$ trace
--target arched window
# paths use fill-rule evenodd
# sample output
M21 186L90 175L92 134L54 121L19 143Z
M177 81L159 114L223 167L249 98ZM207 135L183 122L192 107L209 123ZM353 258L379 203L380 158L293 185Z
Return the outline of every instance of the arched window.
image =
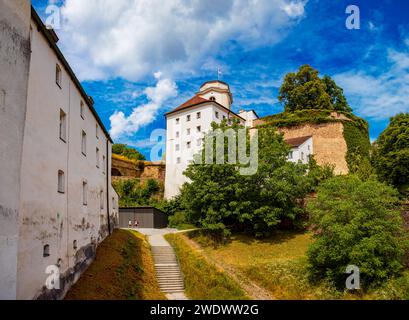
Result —
M44 244L43 251L43 257L47 257L50 256L50 247L47 243L45 246Z
M212 96L212 98L211 96L209 100L212 101L216 101L216 98Z

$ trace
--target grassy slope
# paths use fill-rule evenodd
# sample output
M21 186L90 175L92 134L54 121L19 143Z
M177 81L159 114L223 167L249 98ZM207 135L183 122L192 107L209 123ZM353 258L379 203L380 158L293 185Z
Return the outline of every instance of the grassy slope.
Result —
M400 278L389 282L384 287L360 296L336 291L329 283L321 283L313 284L308 280L306 252L309 244L313 241L309 233L281 232L268 239L258 240L246 235L233 235L230 242L225 245L215 247L208 238L192 233L192 238L204 248L204 253L213 259L238 271L246 277L268 290L275 299L295 299L299 300L312 299L403 299L409 297L409 273Z
M164 295L160 292L155 276L154 264L152 259L149 245L143 236L137 232L124 230L115 230L113 234L109 237L98 247L95 261L91 265L67 294L66 299L71 300L146 300L165 299Z
M226 275L223 271L218 269L207 261L203 256L187 243L180 234L169 234L164 237L171 243L174 248L179 260L182 271L184 275L186 291L186 295L191 299L202 300L238 300L247 299L244 293L238 285Z

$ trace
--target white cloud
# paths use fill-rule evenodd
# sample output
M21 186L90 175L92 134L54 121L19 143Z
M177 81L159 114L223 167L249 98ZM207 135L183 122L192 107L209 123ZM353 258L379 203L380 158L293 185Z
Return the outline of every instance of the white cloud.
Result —
M66 0L62 9L63 23L60 33L64 50L82 80L97 80L120 77L130 80L138 80L150 74L154 70L162 70L166 76L192 73L216 55L226 41L233 40L246 48L275 43L282 40L289 28L304 15L307 0L165 0Z
M365 71L352 71L340 74L334 76L335 81L342 87L351 105L360 115L369 117L375 119L385 119L395 115L401 112L409 112L409 52L400 52L390 49L388 51L388 65L378 75L374 75Z
M162 73L158 72L154 74L157 81L156 87L149 87L144 90L144 93L148 99L148 103L142 105L134 108L128 117L121 111L117 111L110 117L111 127L110 133L113 139L117 139L123 137L129 137L136 133L140 128L153 122L159 110L167 100L177 96L177 87L175 82L167 78L162 78Z

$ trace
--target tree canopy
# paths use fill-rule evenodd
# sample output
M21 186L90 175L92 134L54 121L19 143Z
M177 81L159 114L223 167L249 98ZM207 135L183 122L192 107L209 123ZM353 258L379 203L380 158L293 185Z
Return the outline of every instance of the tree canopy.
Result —
M308 253L311 273L314 279L327 278L333 282L339 287L345 289L346 271L347 266L352 265L359 266L362 287L375 286L401 271L404 265L404 258L407 247L407 237L404 232L402 219L398 209L399 199L395 190L389 186L372 178L365 181L360 180L357 176L351 175L347 176L339 176L328 180L318 187L317 199L308 204L307 209L311 216L311 224L315 233L315 241L310 247Z
M376 142L373 154L373 164L380 179L393 185L401 190L409 188L409 113L403 113L391 118L389 126L386 129L380 136Z
M190 164L184 174L192 181L183 185L180 198L187 215L189 221L194 222L211 231L228 233L232 229L237 229L251 231L257 236L264 236L276 228L283 222L299 220L304 212L299 203L312 188L320 175L315 173L318 167L310 171L311 175L307 174L308 166L287 161L289 146L285 143L282 135L277 133L272 127L259 130L258 138L258 171L253 175L240 175L240 164ZM213 124L213 130L219 129L223 132L230 128L236 131L241 127L236 123L231 127L227 127L225 120L221 125ZM250 142L250 138L247 134L247 141ZM227 138L224 146L227 148Z
M286 111L292 112L293 111L307 109L322 109L346 112L350 113L352 110L348 104L343 92L343 89L339 87L331 77L327 76L320 78L318 70L315 69L308 65L301 66L297 72L287 74L281 87L279 93L279 101L283 103Z
M124 144L113 144L112 149L112 153L124 156L130 159L135 160L146 160L144 155L142 155L139 151Z

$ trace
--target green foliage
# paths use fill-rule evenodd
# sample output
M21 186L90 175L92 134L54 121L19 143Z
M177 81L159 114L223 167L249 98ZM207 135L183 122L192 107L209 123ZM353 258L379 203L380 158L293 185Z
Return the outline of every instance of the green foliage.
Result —
M345 288L346 272L347 265L355 265L360 268L361 284L364 288L375 287L392 276L398 274L402 269L407 241L404 237L403 223L400 213L397 209L398 199L396 191L390 187L373 179L362 181L355 175L349 176L338 176L327 181L318 188L318 198L307 205L315 235L315 241L310 247L308 253L311 275L316 280L325 278L333 282L340 288Z
M119 155L121 155L133 160L146 160L144 156L140 152L133 148L126 146L128 145L122 144L113 144L112 147L112 153Z
M179 211L175 213L169 217L169 226L172 227L177 227L182 225L189 224L186 214L184 211Z
M402 191L409 190L409 113L400 114L392 118L388 127L380 136L377 140L373 156L373 164L380 179L398 188Z
M114 188L119 196L119 203L120 207L128 207L146 205L150 205L155 206L160 201L155 199L155 198L161 190L162 188L156 180L151 179L146 181L147 182L141 185L139 179L133 179L119 180L112 183Z
M302 65L296 73L288 73L285 77L284 81L280 89L279 96L279 101L284 103L286 113L298 110L313 109L336 110L334 111L352 112L352 110L348 104L341 88L337 86L335 82L328 76L321 79L317 70L308 65Z
M370 151L371 147L369 137L368 130L364 127L358 125L354 122L346 121L343 123L344 127L344 133L343 133L347 146L347 152L346 159L350 172L358 174L362 178L368 178L372 173L372 168L370 162Z
M318 179L307 174L308 165L297 164L286 161L289 149L282 136L273 129L266 127L259 131L258 171L253 175L240 175L240 166L235 164L191 164L184 173L192 181L182 186L181 199L182 206L186 209L188 220L199 224L216 237L223 237L229 234L231 229L238 229L252 231L258 236L266 235L279 226L283 220L294 221L303 215L304 211L298 204L313 187L314 182ZM220 129L224 132L229 127L223 122L220 126L214 125L213 130ZM240 129L236 123L231 127L234 131ZM227 150L227 138L224 146Z

